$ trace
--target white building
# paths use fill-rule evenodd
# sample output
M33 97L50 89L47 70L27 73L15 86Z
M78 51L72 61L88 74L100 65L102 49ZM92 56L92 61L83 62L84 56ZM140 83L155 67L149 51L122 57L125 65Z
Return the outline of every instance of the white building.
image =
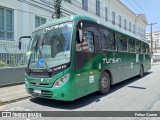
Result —
M27 47L27 42L28 44L29 40L24 38L23 43L26 43L22 46L22 50L20 52L18 49L18 42L20 37L23 36L30 36L32 31L38 26L47 22L53 20L52 17L53 12L52 8L50 8L46 6L44 6L40 0L0 0L0 53L22 53L26 52ZM3 56L3 59L5 55L1 55L0 57L1 59L0 60L1 62Z
M109 26L109 27L113 27L118 29L138 38L145 40L146 26L147 22L146 18L144 14L140 14L138 15L134 13L121 2L119 1L121 0L65 0L70 2L63 2L62 6L63 6L64 9L70 11L75 13L73 14L77 14L86 15L95 18L98 20L102 21L106 21L103 23Z
M9 43L18 42L19 37L26 35L31 35L31 33L36 27L49 21L53 20L52 15L53 17L54 5L54 0L0 0L0 43L5 42ZM104 21L104 23L110 27L113 27L118 29L138 38L145 40L145 36L146 24L147 23L145 15L141 14L137 15L134 13L128 8L118 0L62 0L62 10L63 16L67 16L75 14L86 15L95 18L100 21Z
M160 53L160 31L156 31L152 33L152 34L153 42L152 40L153 48L153 53ZM151 33L146 33L146 41L148 41L151 45Z

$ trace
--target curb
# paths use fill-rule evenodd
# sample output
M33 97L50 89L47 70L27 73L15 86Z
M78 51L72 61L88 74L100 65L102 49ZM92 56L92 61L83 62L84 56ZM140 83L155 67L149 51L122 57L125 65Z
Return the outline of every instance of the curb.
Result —
M0 84L0 88L13 86L18 85L24 84L24 82L18 82L16 83L12 83L4 84Z
M24 100L30 98L32 98L32 96L25 96L27 97L17 98L11 100L5 101L4 102L0 100L0 106L1 106L15 102Z
M152 63L152 66L159 65L160 63L160 62L155 62L157 63Z

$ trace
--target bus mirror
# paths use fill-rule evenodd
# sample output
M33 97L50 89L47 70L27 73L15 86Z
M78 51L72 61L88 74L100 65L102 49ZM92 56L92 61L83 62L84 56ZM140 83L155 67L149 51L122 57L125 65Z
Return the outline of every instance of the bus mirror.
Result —
M23 36L19 38L19 45L18 46L20 51L21 49L21 43L22 45L21 40L23 38L30 38L31 40L31 36Z
M18 46L20 51L21 49L21 41L19 41L19 45Z

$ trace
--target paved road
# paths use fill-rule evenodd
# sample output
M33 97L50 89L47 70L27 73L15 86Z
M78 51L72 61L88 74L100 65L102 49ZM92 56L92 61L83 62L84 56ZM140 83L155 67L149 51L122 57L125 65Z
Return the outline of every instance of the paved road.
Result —
M2 106L0 109L2 111L37 111L35 110L42 111L160 111L160 65L155 65L157 66L153 66L151 70L145 74L146 75L142 78L135 77L126 81L120 83L113 86L112 87L110 91L107 95L99 95L96 93L92 94L77 100L73 102L66 102L50 100L39 98L32 98ZM95 119L106 120L113 120L111 119L118 120L160 120L160 118L138 118L140 117L134 118L136 117L130 118L115 118L111 117L107 118L86 118L82 117L84 118L76 118L77 119L83 119L88 120ZM58 118L58 117L53 119L55 120L61 120L65 119L70 120L74 120L76 119L75 118ZM23 120L31 120L34 118L23 118ZM44 118L35 118L33 119L40 120L44 120ZM54 118L45 118L45 120L54 120L52 119ZM10 120L9 118L5 118L5 120ZM17 118L16 118L16 120L21 120Z

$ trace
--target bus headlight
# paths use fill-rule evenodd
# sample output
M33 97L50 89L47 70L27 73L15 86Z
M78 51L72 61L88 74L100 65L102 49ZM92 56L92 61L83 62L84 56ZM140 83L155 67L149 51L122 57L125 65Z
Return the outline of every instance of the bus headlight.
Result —
M69 74L66 74L66 75L62 77L57 80L56 81L53 86L54 87L59 87L66 82L69 78Z

